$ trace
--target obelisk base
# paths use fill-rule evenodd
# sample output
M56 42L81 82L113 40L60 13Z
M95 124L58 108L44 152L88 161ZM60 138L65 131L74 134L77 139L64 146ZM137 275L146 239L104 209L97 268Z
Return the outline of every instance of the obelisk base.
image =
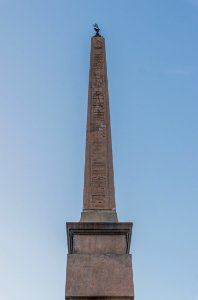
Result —
M131 237L132 223L81 223L67 223L68 246L69 252L67 260L66 299L134 299L132 264L132 259L129 253L130 241Z
M95 222L93 223L100 222L118 222L117 214L116 211L108 210L83 210L82 214L81 212L81 217L80 222Z

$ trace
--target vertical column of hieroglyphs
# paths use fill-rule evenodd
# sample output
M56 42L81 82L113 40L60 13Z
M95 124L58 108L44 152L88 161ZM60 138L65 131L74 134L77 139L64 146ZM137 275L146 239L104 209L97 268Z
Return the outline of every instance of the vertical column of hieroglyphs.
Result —
M108 92L105 53L105 49L104 38L100 37L94 37L92 39L90 72L89 93L89 101L87 125L86 157L85 168L84 206L84 209L113 209L115 205L114 202L114 185L112 188L113 182L113 176L112 153L111 144L110 121L109 113Z
M106 117L105 113L104 92L104 52L103 41L96 37L93 41L93 46L92 69L93 72L92 77L92 105L91 124L93 135L92 139L91 160L91 181L92 207L101 209L102 208L107 208L108 203L107 182L107 164L106 159L107 155L106 142Z

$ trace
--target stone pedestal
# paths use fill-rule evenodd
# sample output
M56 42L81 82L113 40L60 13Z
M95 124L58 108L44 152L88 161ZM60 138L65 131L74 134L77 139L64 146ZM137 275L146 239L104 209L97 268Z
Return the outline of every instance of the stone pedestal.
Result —
M132 259L129 252L132 228L132 223L100 223L80 222L78 223L67 223L68 252L67 263L66 295L66 299L134 299L132 267Z

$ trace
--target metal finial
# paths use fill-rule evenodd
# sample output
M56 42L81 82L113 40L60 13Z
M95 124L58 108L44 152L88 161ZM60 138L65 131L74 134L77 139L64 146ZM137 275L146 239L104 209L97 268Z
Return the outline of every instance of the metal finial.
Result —
M100 28L99 28L98 24L95 23L93 26L96 33L95 36L101 37L99 36L101 36L99 32L100 32Z

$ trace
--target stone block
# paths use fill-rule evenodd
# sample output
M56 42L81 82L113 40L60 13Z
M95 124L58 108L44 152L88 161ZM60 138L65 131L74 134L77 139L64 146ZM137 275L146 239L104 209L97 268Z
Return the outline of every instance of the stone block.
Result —
M67 263L67 272L66 289L66 299L112 299L133 299L134 295L133 286L132 263L132 259L130 254L120 254L122 255L114 254L68 254Z

